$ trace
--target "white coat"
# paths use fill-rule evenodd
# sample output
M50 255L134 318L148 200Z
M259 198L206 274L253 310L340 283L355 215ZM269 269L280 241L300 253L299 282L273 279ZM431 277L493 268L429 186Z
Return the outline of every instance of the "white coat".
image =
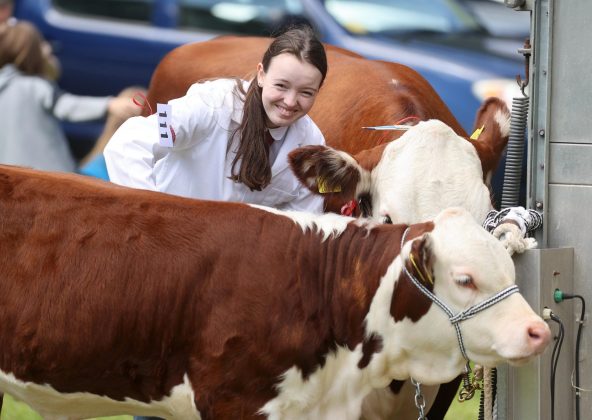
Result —
M242 183L233 182L230 178L232 162L236 154L236 142L228 149L228 137L239 125L242 117L243 103L235 89L236 81L229 79L220 79L192 85L185 96L171 101L171 124L176 136L173 148L165 147L159 144L160 133L156 115L129 118L116 132L106 147L104 153L110 180L120 185L157 191L195 198L252 203L283 209L323 212L323 198L313 194L299 182L290 169L287 159L287 154L295 148L306 145L323 145L325 141L319 129L308 116L304 116L290 126L269 130L278 144L271 145L276 155L272 168L272 181L263 191L252 191Z

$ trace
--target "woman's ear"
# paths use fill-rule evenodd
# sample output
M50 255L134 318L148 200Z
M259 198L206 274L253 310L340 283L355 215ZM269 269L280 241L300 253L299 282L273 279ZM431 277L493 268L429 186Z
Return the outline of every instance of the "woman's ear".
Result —
M264 82L265 74L265 72L262 63L258 63L257 68L257 80L259 87L262 87Z

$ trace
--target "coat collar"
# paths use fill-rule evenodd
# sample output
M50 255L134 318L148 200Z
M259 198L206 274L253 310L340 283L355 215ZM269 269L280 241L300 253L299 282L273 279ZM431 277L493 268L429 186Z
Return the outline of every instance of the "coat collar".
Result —
M271 129L270 132L276 141L283 139L283 143L280 148L276 158L272 166L272 177L289 168L288 155L294 149L302 146L302 136L298 134L300 128L298 122L298 121L287 127L282 127L275 129ZM278 136L281 132L282 137L276 138L276 133ZM277 130L275 133L271 130Z
M285 126L285 127L272 128L268 129L273 139L276 141L282 140L286 134L288 130L289 126Z

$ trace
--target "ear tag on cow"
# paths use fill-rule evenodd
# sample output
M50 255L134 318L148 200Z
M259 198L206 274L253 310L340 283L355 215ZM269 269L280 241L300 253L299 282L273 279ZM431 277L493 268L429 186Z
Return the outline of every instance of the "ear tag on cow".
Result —
M424 284L428 283L429 280L429 284L433 285L434 284L430 274L426 270L426 275L428 279L428 281L424 278L422 271L420 270L419 269L415 261L413 254L409 253L409 258L416 271L419 275Z
M474 131L470 137L471 140L478 140L479 136L480 136L484 129L484 125Z
M172 148L174 143L174 138L175 136L171 126L172 118L172 108L170 104L165 104L157 103L157 119L159 127L159 144L164 147Z
M328 193L332 193L341 192L341 188L340 186L336 186L333 190L329 190L329 189L324 178L321 177L317 177L317 184L319 193L323 194Z

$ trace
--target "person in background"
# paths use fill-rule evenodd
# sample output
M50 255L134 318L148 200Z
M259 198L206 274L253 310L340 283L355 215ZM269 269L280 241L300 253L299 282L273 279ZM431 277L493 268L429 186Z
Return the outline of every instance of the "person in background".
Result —
M0 0L0 25L12 23L14 19L13 15L14 9L14 4L13 0Z
M170 107L148 117L132 117L122 124L105 148L104 153L110 180L120 185L164 192L195 198L253 203L279 208L319 212L323 211L323 199L313 194L296 179L289 167L286 155L295 148L306 145L322 145L326 142L319 129L308 115L327 74L327 60L324 48L310 27L296 27L286 31L273 40L256 69L256 77L249 81L234 79L214 79L192 85L185 96L171 101L165 105ZM158 349L153 356L158 357Z
M74 171L78 168L70 151L68 142L60 124L62 120L75 122L90 121L104 118L108 113L116 115L124 119L140 113L141 109L133 104L129 98L80 96L61 91L52 79L55 79L57 70L55 57L51 53L51 48L32 24L22 21L0 25L0 107L3 113L3 128L0 132L0 163L26 166L42 170L65 171Z
M289 152L299 146L324 144L324 138L318 127L307 114L312 107L326 75L327 61L324 48L308 26L288 30L273 40L258 66L256 78L249 81L234 79L215 79L192 85L185 96L169 102L170 109L165 120L159 120L157 113L147 117L129 118L116 132L105 148L104 153L110 180L120 185L159 191L194 198L252 203L279 208L322 212L323 200L300 183L290 170L287 158ZM169 143L163 141L159 129L162 124L171 128Z

